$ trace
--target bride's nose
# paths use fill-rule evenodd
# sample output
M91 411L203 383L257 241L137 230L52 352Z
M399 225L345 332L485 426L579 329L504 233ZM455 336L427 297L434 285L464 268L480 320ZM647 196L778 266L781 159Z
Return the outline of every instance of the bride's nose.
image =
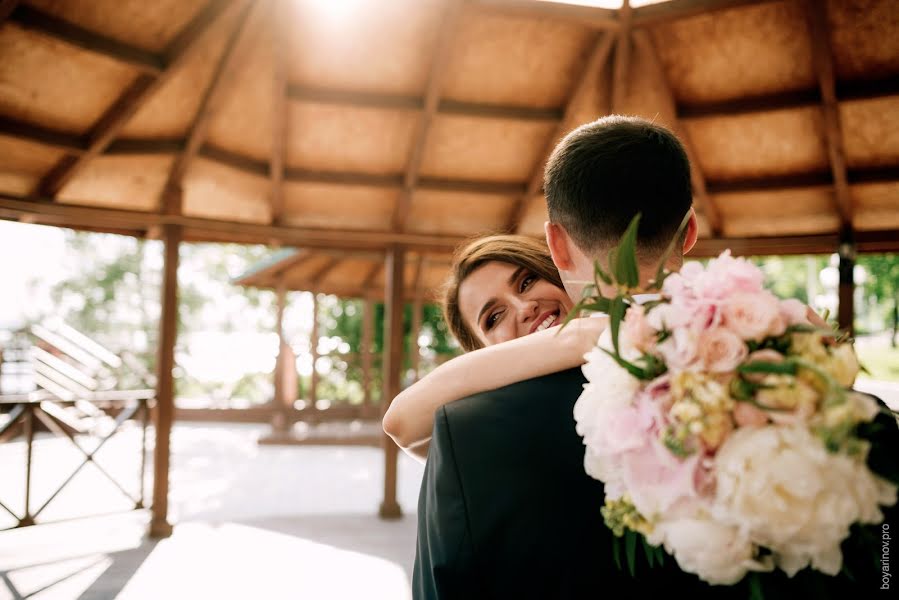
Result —
M538 302L535 300L531 300L519 299L519 305L517 309L519 320L524 323L537 317L538 315Z

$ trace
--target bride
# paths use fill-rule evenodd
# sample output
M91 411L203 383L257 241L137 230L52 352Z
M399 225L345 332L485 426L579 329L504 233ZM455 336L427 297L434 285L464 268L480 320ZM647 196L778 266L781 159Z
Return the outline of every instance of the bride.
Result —
M576 318L563 331L558 329L573 306L544 242L529 237L513 235L496 235L478 239L462 249L455 258L443 297L443 312L448 326L466 353L443 364L402 392L394 399L383 419L384 430L406 452L420 459L426 459L435 411L443 405L474 394L581 365L585 354L591 349L607 324L606 318Z

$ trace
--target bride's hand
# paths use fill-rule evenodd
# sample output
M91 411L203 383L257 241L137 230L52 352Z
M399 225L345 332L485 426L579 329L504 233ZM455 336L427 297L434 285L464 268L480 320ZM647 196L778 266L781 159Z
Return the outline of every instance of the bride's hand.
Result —
M609 324L609 319L605 316L595 316L597 317L577 318L569 322L559 334L563 339L563 343L573 351L577 357L581 357L595 347L599 337Z

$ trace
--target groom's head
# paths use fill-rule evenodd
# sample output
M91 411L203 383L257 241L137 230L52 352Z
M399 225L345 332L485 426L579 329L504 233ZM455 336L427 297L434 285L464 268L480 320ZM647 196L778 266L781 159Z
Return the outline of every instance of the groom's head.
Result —
M667 247L686 214L691 211L691 221L671 260L674 268L679 267L684 254L696 240L696 222L692 212L692 196L689 161L682 145L675 135L664 127L636 117L610 116L582 126L569 133L556 147L546 165L544 187L550 221L546 225L546 236L555 263L565 281L593 281L593 260L600 259L604 265L607 253L618 241L635 215L642 214L638 234L638 256L647 273ZM583 285L566 282L568 293L578 300Z

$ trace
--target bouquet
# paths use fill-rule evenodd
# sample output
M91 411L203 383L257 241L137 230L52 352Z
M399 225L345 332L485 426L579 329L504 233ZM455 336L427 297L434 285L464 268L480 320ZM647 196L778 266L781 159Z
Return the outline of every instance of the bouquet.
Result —
M628 536L628 561L633 569L634 536L643 538L649 563L672 554L679 567L711 584L733 585L752 572L784 571L788 577L807 567L836 576L844 565L841 547L853 527L883 521L881 509L897 501L897 486L869 466L870 442L864 432L882 409L872 397L851 390L859 366L851 341L808 321L806 306L797 300L780 300L763 287L763 272L747 261L725 252L705 266L693 261L674 274L663 269L674 243L663 258L651 287L659 297L638 305L631 294L640 286L635 247L639 215L609 257L608 270L596 265L596 279L571 315L583 309L608 312L611 324L587 358L582 370L588 381L574 408L577 432L584 438L586 473L605 483L606 499L601 514L616 536ZM598 295L600 281L617 290L614 298Z

